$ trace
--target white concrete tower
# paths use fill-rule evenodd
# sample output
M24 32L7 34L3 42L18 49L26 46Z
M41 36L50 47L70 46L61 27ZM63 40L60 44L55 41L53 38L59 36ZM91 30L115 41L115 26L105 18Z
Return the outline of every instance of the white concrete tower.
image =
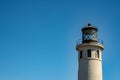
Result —
M76 50L78 51L78 60L79 64L78 75L78 80L102 80L102 52L104 48L103 46L103 42L99 42L98 37L97 39L97 35L98 29L95 27L94 27L90 24L87 25L89 26L82 28L82 40L81 44L79 41L76 46Z

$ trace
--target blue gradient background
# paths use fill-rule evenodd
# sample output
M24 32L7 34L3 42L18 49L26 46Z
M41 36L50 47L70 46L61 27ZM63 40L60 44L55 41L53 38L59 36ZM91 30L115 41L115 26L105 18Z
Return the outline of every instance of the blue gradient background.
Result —
M0 80L77 80L78 64L78 57L76 49L75 51L76 42L81 36L81 28L87 25L88 22L99 28L99 35L98 33L99 38L103 39L104 41L105 50L103 52L103 80L119 80L120 72L120 45L120 0L0 0Z

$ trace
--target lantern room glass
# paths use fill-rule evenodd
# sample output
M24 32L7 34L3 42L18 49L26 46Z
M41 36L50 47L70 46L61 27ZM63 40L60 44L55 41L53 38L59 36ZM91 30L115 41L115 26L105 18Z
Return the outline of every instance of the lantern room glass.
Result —
M82 39L83 43L85 41L97 41L97 31L93 29L91 29L87 28L89 29L84 30L82 35Z

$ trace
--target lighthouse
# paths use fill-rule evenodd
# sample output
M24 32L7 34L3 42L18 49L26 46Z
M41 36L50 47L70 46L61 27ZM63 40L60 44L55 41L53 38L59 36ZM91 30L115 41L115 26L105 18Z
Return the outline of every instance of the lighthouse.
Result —
M86 27L84 27L81 29L82 33L82 41L78 41L76 47L77 52L78 50L78 65L79 63L78 70L78 80L102 80L102 52L104 48L103 43L101 40L100 42L97 36L98 28L93 26L89 23Z

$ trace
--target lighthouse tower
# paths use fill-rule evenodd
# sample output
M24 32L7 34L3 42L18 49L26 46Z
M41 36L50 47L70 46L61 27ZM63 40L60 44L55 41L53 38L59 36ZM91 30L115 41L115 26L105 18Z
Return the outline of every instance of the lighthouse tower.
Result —
M103 45L103 43L98 41L97 34L98 30L95 26L94 28L91 24L86 25L88 26L82 28L82 41L77 43L76 48L76 49L78 52L78 60L79 64L78 75L78 80L102 80L102 52L104 48Z

